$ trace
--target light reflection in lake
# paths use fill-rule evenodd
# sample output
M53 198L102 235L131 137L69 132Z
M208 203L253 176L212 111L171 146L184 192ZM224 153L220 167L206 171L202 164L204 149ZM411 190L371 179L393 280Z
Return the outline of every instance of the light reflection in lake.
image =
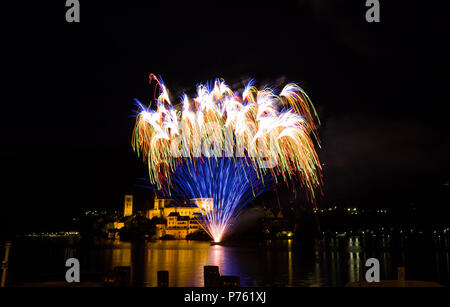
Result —
M178 240L135 243L115 241L106 242L100 245L81 247L72 242L66 245L49 240L45 242L29 241L15 244L11 256L11 274L18 282L49 279L64 279L65 268L63 264L68 257L76 257L80 260L82 275L86 279L101 275L117 266L131 266L133 285L153 287L157 285L157 270L169 270L169 285L178 287L191 286L203 286L203 266L208 265L218 265L221 275L239 275L242 286L343 286L350 281L358 281L364 276L366 259L374 257L379 259L381 268L381 279L396 279L397 266L406 266L406 278L411 279L437 281L448 286L449 274L449 261L448 248L439 248L420 242L416 245L409 243L393 241L388 236L374 239L355 236L307 242L300 242L293 240L271 240L259 242L246 242L230 246L212 245L208 242ZM34 258L28 257L31 250Z

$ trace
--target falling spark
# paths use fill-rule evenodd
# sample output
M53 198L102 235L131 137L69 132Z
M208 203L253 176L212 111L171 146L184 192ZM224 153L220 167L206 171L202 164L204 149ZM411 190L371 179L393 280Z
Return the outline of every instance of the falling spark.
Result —
M268 87L260 90L253 85L253 81L249 82L241 94L235 92L221 79L216 79L213 85L201 84L197 85L197 96L191 100L185 93L177 105L172 104L169 92L161 79L151 73L149 82L156 81L158 93L153 104L146 107L137 101L138 109L131 145L148 166L149 181L166 195L170 195L174 190L188 198L213 198L213 206L207 210L201 210L202 216L199 221L205 231L217 242L221 241L229 226L240 211L249 201L278 184L291 181L299 183L306 193L308 199L313 203L316 198L316 194L322 183L322 168L315 149L315 142L320 146L315 120L320 124L317 113L308 96L297 84L289 83L277 94L276 90Z

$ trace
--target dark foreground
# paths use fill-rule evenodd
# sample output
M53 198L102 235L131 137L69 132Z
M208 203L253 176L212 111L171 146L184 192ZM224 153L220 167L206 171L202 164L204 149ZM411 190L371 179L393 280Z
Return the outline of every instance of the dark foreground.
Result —
M438 282L443 285L449 285L449 266L448 237L432 238L426 235L395 238L390 236L376 237L367 236L337 237L320 240L301 241L291 240L271 240L259 242L243 242L224 245L212 245L208 242L192 241L121 242L117 241L106 241L100 244L82 244L76 240L60 239L23 239L14 241L11 251L7 286L30 286L34 285L55 286L65 284L65 259L73 257L79 259L81 270L81 283L86 286L99 286L107 272L118 266L131 266L131 285L157 287L157 272L161 270L169 270L169 286L186 287L203 287L203 268L206 264L219 266L220 274L239 276L241 286L250 287L299 287L344 286L348 283L360 281L366 259L375 257L380 260L381 272L381 280L397 279L397 266L406 267L406 279Z

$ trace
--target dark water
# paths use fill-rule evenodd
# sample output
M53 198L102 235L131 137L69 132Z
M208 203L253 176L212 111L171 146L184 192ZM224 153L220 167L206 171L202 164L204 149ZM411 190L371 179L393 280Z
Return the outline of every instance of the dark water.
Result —
M344 286L347 282L359 280L366 259L374 257L379 259L381 268L381 279L397 279L397 266L406 266L406 279L435 281L445 285L449 285L449 265L448 238L443 242L424 237L395 240L388 236L377 238L352 237L334 238L318 241L300 242L292 240L277 240L258 242L247 242L229 246L211 245L207 242L187 241L161 241L142 243L132 243L115 241L84 247L72 240L54 239L30 239L13 242L10 259L9 281L11 285L29 282L63 280L65 275L65 259L75 257L80 260L81 270L81 281L96 281L106 272L116 266L131 266L133 283L138 286L156 286L157 270L169 270L170 286L203 286L203 265L218 265L222 275L240 275L241 286Z

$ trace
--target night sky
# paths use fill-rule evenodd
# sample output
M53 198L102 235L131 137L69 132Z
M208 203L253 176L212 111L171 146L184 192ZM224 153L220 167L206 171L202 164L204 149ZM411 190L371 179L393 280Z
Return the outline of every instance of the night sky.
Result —
M229 84L238 83L249 77L255 78L258 86L277 83L281 80L298 82L309 94L320 114L322 148L318 150L324 169L324 195L319 201L320 205L337 204L365 207L390 207L415 206L448 212L449 153L448 120L448 1L381 1L381 22L369 24L365 19L365 1L313 0L258 2L251 4L221 2L215 7L212 2L194 4L189 0L183 5L166 1L141 3L129 1L81 1L81 22L69 24L65 20L65 1L36 1L2 4L2 28L3 70L1 116L2 231L51 222L54 217L71 214L82 208L121 208L124 194L132 191L137 178L146 177L146 169L133 152L130 145L135 111L134 98L148 103L153 96L153 87L148 85L149 72L161 75L169 89L176 95L184 91L192 95L197 83L223 77Z

